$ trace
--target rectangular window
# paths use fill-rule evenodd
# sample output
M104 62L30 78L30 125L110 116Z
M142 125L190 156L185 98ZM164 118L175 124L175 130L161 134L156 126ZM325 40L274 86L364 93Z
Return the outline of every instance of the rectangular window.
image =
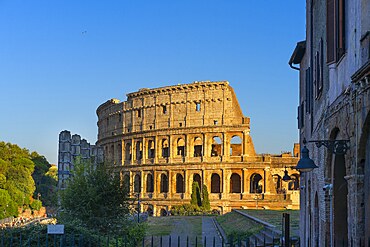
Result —
M196 111L199 112L200 112L201 108L201 107L200 103L196 103Z
M162 106L162 110L163 114L166 114L167 112L167 108L164 104L164 106Z
M139 110L141 109L137 110L137 114L138 118L141 118L141 110Z
M326 28L327 46L327 63L337 62L345 53L345 0L327 0L326 4L327 4Z

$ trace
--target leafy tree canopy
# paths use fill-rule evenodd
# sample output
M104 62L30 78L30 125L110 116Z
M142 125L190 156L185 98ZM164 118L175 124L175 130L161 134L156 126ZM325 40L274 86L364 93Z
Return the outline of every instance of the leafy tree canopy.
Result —
M81 161L81 159L77 159L74 166L73 177L69 182L65 190L61 191L61 210L62 212L60 220L65 221L78 220L81 224L90 229L95 229L101 233L107 233L120 235L125 233L129 230L129 226L134 223L127 220L129 213L129 201L127 192L121 184L119 176L112 176L111 172L106 165L98 165L94 170L89 161Z

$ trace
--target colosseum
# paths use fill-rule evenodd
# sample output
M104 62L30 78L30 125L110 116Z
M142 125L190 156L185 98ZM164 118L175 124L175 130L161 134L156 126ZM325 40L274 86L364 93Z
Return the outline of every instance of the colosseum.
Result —
M145 87L138 91L127 94L127 101L121 102L116 99L109 100L98 107L98 139L96 144L103 148L106 159L122 177L124 183L129 187L131 196L139 197L141 202L141 211L146 211L154 215L167 215L172 206L190 202L192 182L198 182L200 186L207 185L211 208L221 213L227 212L234 208L299 208L299 175L293 168L298 161L299 149L298 145L294 145L293 152L288 152L277 155L263 154L256 154L250 133L250 119L243 114L234 91L227 81L210 82L204 81L150 89Z

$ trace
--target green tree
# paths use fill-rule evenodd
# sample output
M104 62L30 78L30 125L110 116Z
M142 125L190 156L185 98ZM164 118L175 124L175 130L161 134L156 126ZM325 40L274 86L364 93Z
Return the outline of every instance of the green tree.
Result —
M201 195L199 185L197 182L193 182L192 185L192 189L191 200L190 204L193 205L198 206L198 207L202 206Z
M112 176L112 173L106 165L102 164L93 169L91 163L86 161L81 161L81 159L76 159L73 175L73 179L69 180L68 184L65 190L61 191L61 209L60 220L63 222L70 222L74 221L90 229L96 230L101 233L108 234L122 235L127 233L133 222L128 220L129 212L129 202L127 192L121 184L119 176Z
M210 209L210 203L208 190L206 185L203 184L202 193L202 206L205 211L210 211L211 207Z

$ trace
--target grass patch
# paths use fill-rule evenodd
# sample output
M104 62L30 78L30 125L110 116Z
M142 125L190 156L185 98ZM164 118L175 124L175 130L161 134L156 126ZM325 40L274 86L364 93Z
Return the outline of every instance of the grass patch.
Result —
M170 216L168 217L149 217L147 224L147 230L146 235L149 236L154 235L152 236L157 236L175 234L185 234L191 236L198 236L198 238L202 236L202 216Z
M229 240L231 236L234 239L239 239L237 238L243 239L252 235L262 230L263 226L251 220L246 217L244 217L239 214L235 212L231 212L224 215L217 217L216 219L221 226L224 230Z
M240 210L252 216L260 219L275 226L278 230L282 231L282 214L285 213L289 213L290 215L290 222L292 235L298 236L297 235L299 231L299 210L255 210L249 209L247 210Z

